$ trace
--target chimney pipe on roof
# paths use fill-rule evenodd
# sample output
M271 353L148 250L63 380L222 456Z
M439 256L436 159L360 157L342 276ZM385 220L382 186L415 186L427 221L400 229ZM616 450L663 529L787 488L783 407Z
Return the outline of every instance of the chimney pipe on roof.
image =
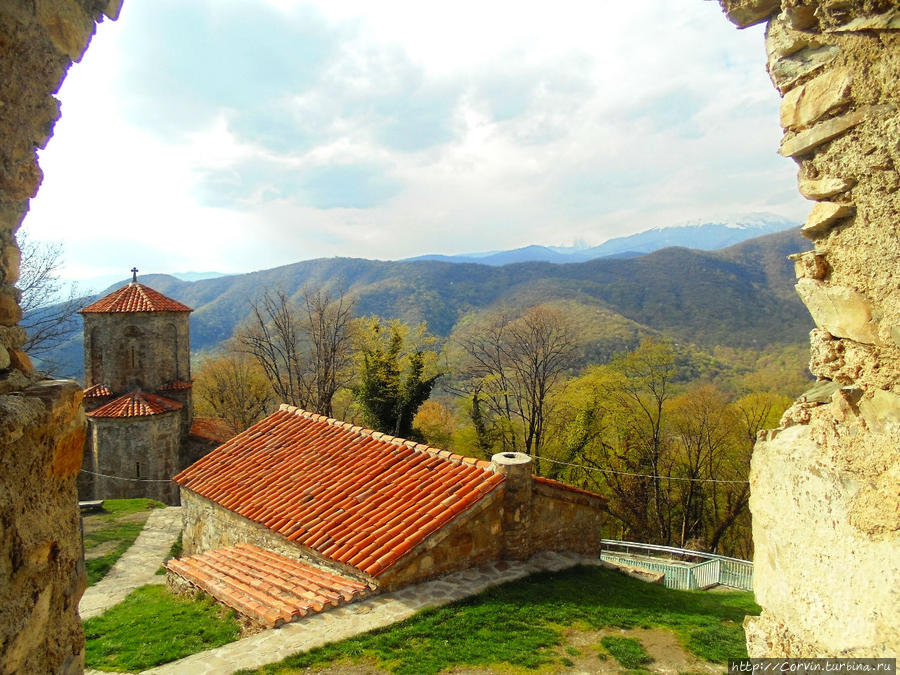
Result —
M502 519L503 533L503 557L511 559L527 559L531 553L530 532L532 509L533 478L531 457L523 453L515 452L506 452L492 455L490 469L506 477Z

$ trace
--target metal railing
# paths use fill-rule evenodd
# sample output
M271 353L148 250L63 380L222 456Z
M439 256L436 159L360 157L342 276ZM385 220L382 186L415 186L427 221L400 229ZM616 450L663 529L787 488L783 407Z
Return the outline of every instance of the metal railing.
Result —
M717 585L748 591L753 591L753 562L710 553L672 547L634 542L604 539L600 542L602 546L600 558L608 562L624 565L641 570L663 573L665 587L686 590L704 589ZM700 559L701 563L653 557L651 554L661 554L686 558ZM619 551L609 549L625 549Z

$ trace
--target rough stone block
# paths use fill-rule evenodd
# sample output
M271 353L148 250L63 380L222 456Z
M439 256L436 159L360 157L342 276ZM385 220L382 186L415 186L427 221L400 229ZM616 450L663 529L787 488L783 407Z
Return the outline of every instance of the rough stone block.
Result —
M760 23L777 14L781 8L781 0L720 0L720 4L729 20L740 28L746 27Z
M796 289L810 312L817 327L837 337L842 337L868 344L875 344L877 340L877 327L872 318L872 306L870 301L862 294L848 287L827 285L823 282L810 279L800 279L796 285Z
M816 49L823 46L821 39L815 34L795 29L786 18L778 17L769 23L766 33L766 48L769 61L774 62L781 58L787 57L807 48Z
M829 119L818 124L811 128L786 137L778 151L782 155L788 157L795 157L807 154L820 145L838 137L864 120L868 112L868 108L860 108L840 116Z
M48 35L56 48L74 62L79 62L95 29L95 25L92 17L85 13L80 4L72 2L64 3L51 0L36 0L35 7L38 21L45 27Z
M802 234L808 238L813 239L819 238L826 233L837 223L841 220L852 216L855 212L855 206L851 204L846 204L831 202L819 202L813 208L806 222L801 229Z
M900 429L900 396L891 392L883 390L876 390L870 398L862 400L859 405L860 413L870 430L879 433L884 433L892 429Z
M34 373L34 368L30 358L28 356L24 351L17 349L8 349L10 360L10 367L26 375L30 375Z
M59 439L54 447L51 471L53 475L66 478L77 474L81 468L86 435L85 428L81 426L72 430L65 436Z
M832 45L826 45L819 47L812 47L804 48L789 56L770 59L768 66L768 70L773 83L782 94L794 87L799 81L811 75L836 58L839 53L839 48Z
M828 269L828 265L823 256L816 254L814 250L801 253L794 254L788 257L795 262L795 275L797 279L805 278L816 279L822 279L827 275Z
M871 30L883 30L900 29L900 9L894 8L887 12L879 14L864 16L857 16L848 21L834 24L826 27L826 32L853 32Z
M18 323L22 316L22 311L18 304L18 298L11 288L4 288L0 287L0 325L12 326Z
M19 279L20 265L20 253L17 247L9 245L2 248L0 252L0 280L8 284L13 284Z
M806 128L830 112L850 102L850 89L852 77L847 69L834 69L821 74L804 85L791 90L785 95L780 108L780 120L783 128L797 130Z
M825 177L817 179L811 179L800 175L798 179L798 187L801 194L808 199L815 200L820 200L827 199L851 189L856 183L855 179L844 178L840 177Z

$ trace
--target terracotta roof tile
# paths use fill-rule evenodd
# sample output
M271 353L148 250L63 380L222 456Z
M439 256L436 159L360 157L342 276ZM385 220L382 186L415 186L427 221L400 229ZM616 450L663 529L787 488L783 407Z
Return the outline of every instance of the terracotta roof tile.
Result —
M89 417L112 418L125 418L147 416L168 413L182 408L182 404L155 394L136 391L120 397L85 414Z
M503 482L503 476L462 461L462 456L388 437L357 427L346 428L344 423L283 405L280 410L220 446L174 478L177 483L336 561L351 565L370 574L380 573Z
M208 593L224 604L260 623L272 627L301 618L313 612L318 612L360 599L370 594L373 588L357 580L299 562L248 544L239 544L235 546L205 552L194 556L168 560L164 565L169 571Z
M595 498L605 501L607 501L603 495L580 488L552 479L541 476L534 476L534 481L542 484Z
M200 417L194 417L189 435L202 439L219 443L224 443L236 435L236 431L230 423L225 420L220 418Z
M80 310L81 313L110 313L133 312L189 312L194 311L185 305L172 299L145 285L132 282Z
M83 397L86 399L91 399L109 397L113 396L114 394L108 386L104 384L97 384L83 390Z

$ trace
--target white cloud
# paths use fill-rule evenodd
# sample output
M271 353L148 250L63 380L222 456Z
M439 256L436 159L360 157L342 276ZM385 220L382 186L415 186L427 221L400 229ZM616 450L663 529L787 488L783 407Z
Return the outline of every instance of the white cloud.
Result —
M63 117L41 162L47 178L26 222L33 236L66 242L71 274L98 274L109 269L244 271L329 255L392 258L431 252L460 252L584 240L590 244L657 225L736 212L769 210L800 219L806 206L792 190L794 164L778 157L777 95L765 75L761 29L735 31L712 2L686 4L644 0L627 3L466 2L447 4L337 0L319 4L270 0L270 8L250 2L160 2L127 5L119 22L102 25L82 64L74 66L61 92Z

